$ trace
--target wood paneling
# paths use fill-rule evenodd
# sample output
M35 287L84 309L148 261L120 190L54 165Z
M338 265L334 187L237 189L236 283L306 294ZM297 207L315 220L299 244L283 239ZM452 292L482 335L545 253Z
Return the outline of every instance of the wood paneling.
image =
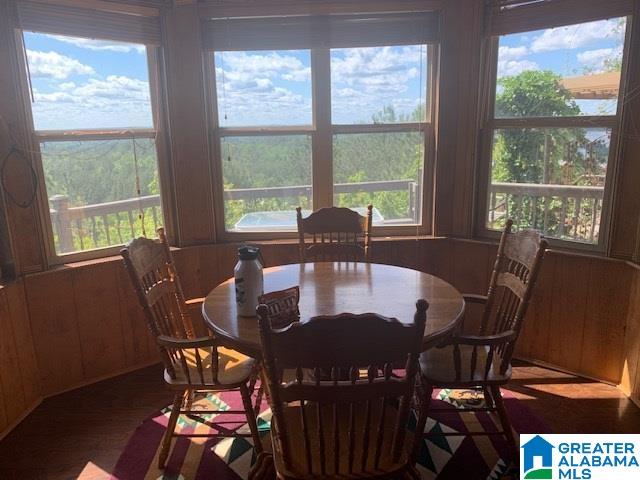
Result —
M26 302L23 283L18 281L0 288L0 437L24 417L40 400L39 379L34 357L34 352L26 309Z
M177 216L178 230L177 234L178 244L182 246L210 243L214 241L215 237L211 174L207 126L206 102L202 52L200 34L200 21L195 4L175 6L165 18L165 51L168 109L168 120L170 127L173 186L175 190L176 210L183 213Z
M43 396L47 396L157 361L157 352L119 257L97 262L86 262L28 276L24 280L0 290L0 326L7 334L0 342L0 431ZM553 251L548 253L517 349L517 356L621 385L623 391L640 398L640 270L623 261ZM375 239L372 251L374 262L411 267L439 276L466 293L485 293L496 250L494 244L463 239L421 238L417 239ZM173 251L187 297L201 297L233 274L238 244L221 244L185 248ZM296 243L285 242L254 242L262 248L268 266L297 262ZM6 340L7 336L14 339L9 345Z
M636 404L640 405L640 266L628 264L632 275L626 328L626 334L623 355L623 372L620 384L622 391L631 397Z
M30 320L43 395L46 396L147 364L157 360L157 351L148 334L142 313L132 292L121 261L115 258L108 261L82 264L30 276L25 280Z
M441 55L441 77L449 80L439 82L439 107L436 176L434 233L438 235L453 235L463 237L470 237L472 232L473 176L477 133L478 83L480 71L483 19L483 3L473 0L450 0L443 7Z

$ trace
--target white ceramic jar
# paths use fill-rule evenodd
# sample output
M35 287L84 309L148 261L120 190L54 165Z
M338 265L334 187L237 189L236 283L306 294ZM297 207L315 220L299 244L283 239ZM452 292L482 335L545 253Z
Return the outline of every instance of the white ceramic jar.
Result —
M234 269L234 276L236 297L237 311L240 316L251 317L256 315L256 309L258 305L258 297L262 295L264 291L263 284L263 267L261 262L260 251L258 247L245 246L238 249L238 261Z

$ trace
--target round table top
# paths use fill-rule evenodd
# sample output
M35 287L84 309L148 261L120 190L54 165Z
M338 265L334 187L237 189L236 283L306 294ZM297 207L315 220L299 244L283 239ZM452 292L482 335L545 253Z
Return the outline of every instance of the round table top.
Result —
M455 328L462 317L465 304L461 294L452 286L440 278L411 269L394 266L370 263L340 262L321 262L278 266L264 269L264 293L299 285L300 289L300 304L301 322L318 315L335 315L341 313L374 313L395 318L404 323L411 323L416 310L415 304L418 299L424 298L429 302L423 347L425 349L449 333ZM209 328L228 346L255 358L261 356L260 336L257 317L246 317L238 316L236 307L234 278L230 278L218 286L207 295L202 308L205 321Z

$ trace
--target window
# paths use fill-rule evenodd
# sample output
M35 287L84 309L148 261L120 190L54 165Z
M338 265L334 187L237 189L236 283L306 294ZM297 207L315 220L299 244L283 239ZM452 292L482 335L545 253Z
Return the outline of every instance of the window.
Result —
M312 141L310 133L313 124L311 102L312 95L310 57L310 50L295 51L215 52L215 60L220 154L222 166L225 230L238 232L279 230L292 230L296 229L295 208L299 206L306 210L312 210Z
M421 223L422 185L424 163L427 95L427 70L428 58L426 45L409 46L332 49L331 54L331 80L333 135L333 184L335 205L365 211L368 204L373 204L375 209L374 225L413 225Z
M216 201L225 216L219 223L230 235L272 232L290 232L296 229L295 207L301 206L304 214L316 209L333 205L353 208L364 213L369 202L374 205L374 225L387 232L426 230L430 221L423 206L425 183L425 160L430 154L428 146L432 134L431 115L434 46L437 36L437 16L433 14L398 14L365 17L349 15L256 19L213 19L204 29L204 45L211 51L209 69L212 106L215 120L214 143L217 150L216 176L222 184Z
M493 113L484 140L487 154L490 158L489 185L483 223L489 230L500 230L507 218L512 218L518 228L533 228L541 230L547 237L596 246L603 240L609 201L608 182L614 157L626 23L626 17L621 17L548 29L503 35L496 40L497 58L497 77L490 109Z
M154 121L149 82L148 53L145 45L24 31L28 75L32 94L32 115L36 141L39 147L50 214L53 254L57 256L121 245L133 237L152 232L163 222L160 197Z

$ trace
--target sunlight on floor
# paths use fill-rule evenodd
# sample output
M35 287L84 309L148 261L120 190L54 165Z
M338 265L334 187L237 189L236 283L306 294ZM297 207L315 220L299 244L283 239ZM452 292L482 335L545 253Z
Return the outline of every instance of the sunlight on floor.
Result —
M89 461L85 466L82 471L77 478L83 480L105 480L111 478L111 474L108 472L102 469L93 463Z

